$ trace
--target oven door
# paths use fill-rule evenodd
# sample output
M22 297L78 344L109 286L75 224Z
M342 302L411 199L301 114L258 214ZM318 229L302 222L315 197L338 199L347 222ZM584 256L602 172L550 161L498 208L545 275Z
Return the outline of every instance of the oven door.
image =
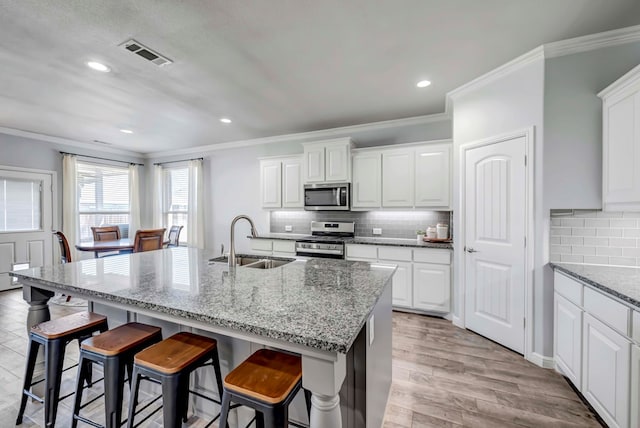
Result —
M296 242L296 256L307 257L342 259L344 258L344 245L329 244L329 245L323 243L301 242Z
M304 190L305 210L319 211L322 210L349 210L349 184L313 184L306 185Z

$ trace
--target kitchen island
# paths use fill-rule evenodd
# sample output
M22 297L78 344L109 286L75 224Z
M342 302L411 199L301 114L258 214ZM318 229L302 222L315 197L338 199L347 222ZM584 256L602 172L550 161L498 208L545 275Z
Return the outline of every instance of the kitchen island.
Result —
M274 269L259 269L241 266L231 269L224 263L211 262L213 251L190 248L173 248L163 250L82 261L74 263L24 270L10 273L22 283L25 300L30 304L28 326L49 318L47 302L55 291L91 300L101 307L127 312L125 321L142 318L174 323L184 328L189 328L261 346L268 346L297 353L302 356L303 387L312 392L311 427L377 427L381 425L391 380L391 280L396 266L361 262L324 259L299 259ZM221 356L223 371L232 369L240 357L233 355L234 346L229 346L229 351Z

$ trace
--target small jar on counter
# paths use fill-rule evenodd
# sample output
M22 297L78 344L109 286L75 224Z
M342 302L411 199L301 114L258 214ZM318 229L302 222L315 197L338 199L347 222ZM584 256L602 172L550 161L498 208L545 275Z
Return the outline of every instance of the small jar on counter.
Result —
M429 239L436 239L437 237L437 233L436 226L435 228L432 224L431 226L428 226L426 230L426 238Z
M448 224L440 223L436 225L436 231L437 239L448 239L449 235L448 230Z

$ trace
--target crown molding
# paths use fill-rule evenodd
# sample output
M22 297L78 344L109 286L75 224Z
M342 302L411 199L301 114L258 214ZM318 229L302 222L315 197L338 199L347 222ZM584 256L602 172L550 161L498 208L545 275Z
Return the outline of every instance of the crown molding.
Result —
M640 84L640 65L638 65L632 69L619 78L597 94L601 98L607 98L612 95L624 92L630 87L636 85Z
M544 45L545 58L552 58L604 48L640 41L640 25L628 27L569 39L550 43Z
M4 127L0 127L0 133L15 136L22 137L39 141L43 141L90 150L139 158L144 158L144 153L132 151L102 145L94 143L77 141L75 140L28 131Z
M383 121L340 127L307 132L243 140L199 146L189 148L145 153L144 157L151 159L182 155L202 154L222 150L239 148L259 145L289 142L310 142L343 137L353 137L353 134L361 132L378 131L385 129L400 127L421 125L431 123L451 120L451 115L447 112L435 114Z

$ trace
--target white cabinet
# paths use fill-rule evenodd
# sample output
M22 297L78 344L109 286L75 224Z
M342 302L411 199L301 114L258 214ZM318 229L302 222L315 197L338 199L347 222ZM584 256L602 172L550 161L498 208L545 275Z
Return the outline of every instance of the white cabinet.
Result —
M291 257L295 256L295 241L293 240L265 239L260 238L256 239L251 239L250 245L251 247L251 254L260 255L282 257Z
M382 207L400 207L409 208L414 206L414 149L410 148L395 150L387 150L382 153Z
M451 145L447 144L437 144L439 145L426 146L416 149L415 154L415 184L414 203L416 207L435 207L448 208L450 204L451 184Z
M554 359L557 366L568 379L579 389L581 388L582 364L582 317L583 311L577 306L566 299L556 292L554 298Z
M640 347L636 345L632 345L631 354L631 375L630 382L631 386L630 393L630 427L640 427Z
M261 198L261 207L270 209L277 208L303 208L304 204L303 195L302 172L302 158L298 156L277 159L275 158L264 159L260 160Z
M353 161L352 202L352 209L363 208L379 208L381 205L381 185L382 179L381 172L381 153L377 151L371 151L367 152L361 152L353 154Z
M629 417L629 392L630 358L631 345L629 340L587 313L585 312L583 330L583 358L582 393L607 424L611 427L628 427Z
M414 282L413 291L413 307L420 309L429 311L446 312L450 312L450 274L451 270L449 265L444 265L421 263L414 263L413 268L413 277Z
M608 87L598 94L603 100L603 209L613 211L640 211L640 66L637 66Z
M327 141L310 143L304 143L303 165L304 183L335 182L351 182L351 151L352 141L348 138Z
M392 302L394 306L403 307L407 307L409 308L413 306L412 285L413 284L412 277L412 264L409 262L390 261L389 263L393 263L398 265L397 269L392 280Z

